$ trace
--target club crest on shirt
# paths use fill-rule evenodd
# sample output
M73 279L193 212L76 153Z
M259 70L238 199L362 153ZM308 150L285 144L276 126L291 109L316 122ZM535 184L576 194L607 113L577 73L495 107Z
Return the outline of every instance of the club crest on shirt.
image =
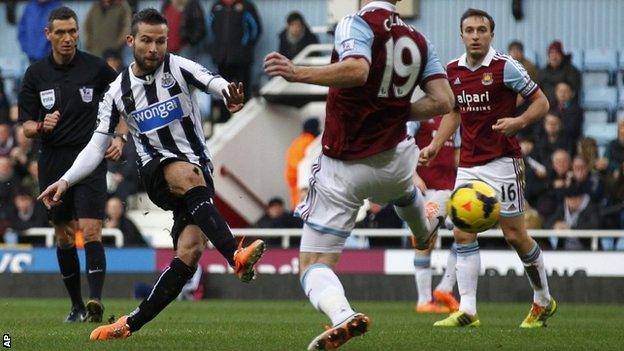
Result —
M83 102L88 103L90 103L93 99L93 88L92 88L83 87L79 88L79 91Z
M493 75L491 72L487 72L483 74L482 81L481 81L483 85L491 85L493 82Z
M47 89L49 90L40 91L40 99L41 103L45 109L50 110L51 110L55 103L55 94L54 89Z
M161 83L162 88L163 88L167 89L171 87L175 84L175 80L173 76L170 73L166 72L162 74Z

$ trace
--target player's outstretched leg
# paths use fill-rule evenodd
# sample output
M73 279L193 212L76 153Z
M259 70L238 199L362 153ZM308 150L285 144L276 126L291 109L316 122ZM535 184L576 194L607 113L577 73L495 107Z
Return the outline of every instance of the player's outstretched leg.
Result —
M450 312L455 312L459 310L459 303L453 295L453 288L456 282L456 272L457 252L455 242L451 245L447 259L447 264L442 279L433 292L433 297L435 301L444 305L449 308Z
M438 228L440 227L444 220L443 217L433 217L429 219L427 217L424 198L420 191L414 189L410 194L393 202L396 213L407 224L415 239L415 248L422 250L427 249Z
M328 350L337 348L353 337L364 334L368 329L371 320L363 314L354 312L346 298L343 286L334 272L327 264L321 263L315 263L308 266L301 276L301 283L307 296L314 307L328 316L332 323L332 327L327 327L326 331L318 335L308 346L308 350ZM306 253L302 253L302 257L306 255Z

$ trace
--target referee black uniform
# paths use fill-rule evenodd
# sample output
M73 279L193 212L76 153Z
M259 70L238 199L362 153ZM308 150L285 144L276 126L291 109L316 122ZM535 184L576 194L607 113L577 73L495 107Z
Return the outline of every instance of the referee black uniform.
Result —
M47 114L57 111L61 114L58 122L51 132L45 133L38 127L40 141L39 162L39 183L41 192L61 177L71 166L73 162L82 149L89 141L96 127L97 114L99 101L117 75L102 59L87 53L76 50L75 55L68 64L61 65L56 63L52 53L46 58L32 64L27 70L23 79L23 85L19 94L19 122L23 124L28 121L42 122ZM61 205L52 208L49 212L49 216L57 231L61 227L73 220L84 218L103 220L106 200L106 164L104 160L91 175L79 183L63 196ZM66 322L80 321L85 318L85 308L80 291L80 274L78 257L75 246L63 247L59 244L57 254L62 276L72 302L72 310ZM86 267L91 299L101 306L100 301L106 265L104 250L100 240L85 243ZM91 300L86 306L90 312Z
M118 74L101 59L77 49L74 58L66 65L60 65L55 62L51 54L46 58L31 65L24 75L22 88L19 95L19 122L23 123L30 120L42 121L46 114L56 111L60 112L59 122L50 133L41 135L41 146L39 158L39 176L40 192L56 181L68 170L79 153L89 141L96 127L97 107L102 95ZM71 220L81 218L103 219L106 196L106 165L103 161L94 173L78 184L63 197L63 203L50 211L51 220L56 224L66 223Z

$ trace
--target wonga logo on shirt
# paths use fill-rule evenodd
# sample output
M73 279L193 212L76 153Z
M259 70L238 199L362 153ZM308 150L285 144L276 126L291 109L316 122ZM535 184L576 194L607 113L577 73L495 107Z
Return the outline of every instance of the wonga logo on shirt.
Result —
M143 133L165 126L175 120L183 118L183 112L180 100L177 96L167 100L151 105L143 109L132 112L131 115L137 124L139 130Z

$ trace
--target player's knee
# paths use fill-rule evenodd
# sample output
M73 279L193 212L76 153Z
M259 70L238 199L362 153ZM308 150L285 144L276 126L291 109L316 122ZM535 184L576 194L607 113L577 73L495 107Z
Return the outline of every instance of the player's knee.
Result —
M185 170L184 174L180 175L179 181L174 184L169 184L171 191L175 194L181 196L191 189L192 189L198 186L205 186L205 181L201 172L198 167L194 166L193 170Z
M65 235L58 235L56 236L57 246L63 249L66 249L74 246L75 242L74 238L72 236L63 234Z
M89 223L80 226L80 229L83 235L85 242L100 241L101 241L101 232L102 228L100 223Z
M510 245L515 248L515 247L519 247L526 239L527 241L528 236L523 233L522 231L517 228L508 228L505 232L505 239L509 245Z

